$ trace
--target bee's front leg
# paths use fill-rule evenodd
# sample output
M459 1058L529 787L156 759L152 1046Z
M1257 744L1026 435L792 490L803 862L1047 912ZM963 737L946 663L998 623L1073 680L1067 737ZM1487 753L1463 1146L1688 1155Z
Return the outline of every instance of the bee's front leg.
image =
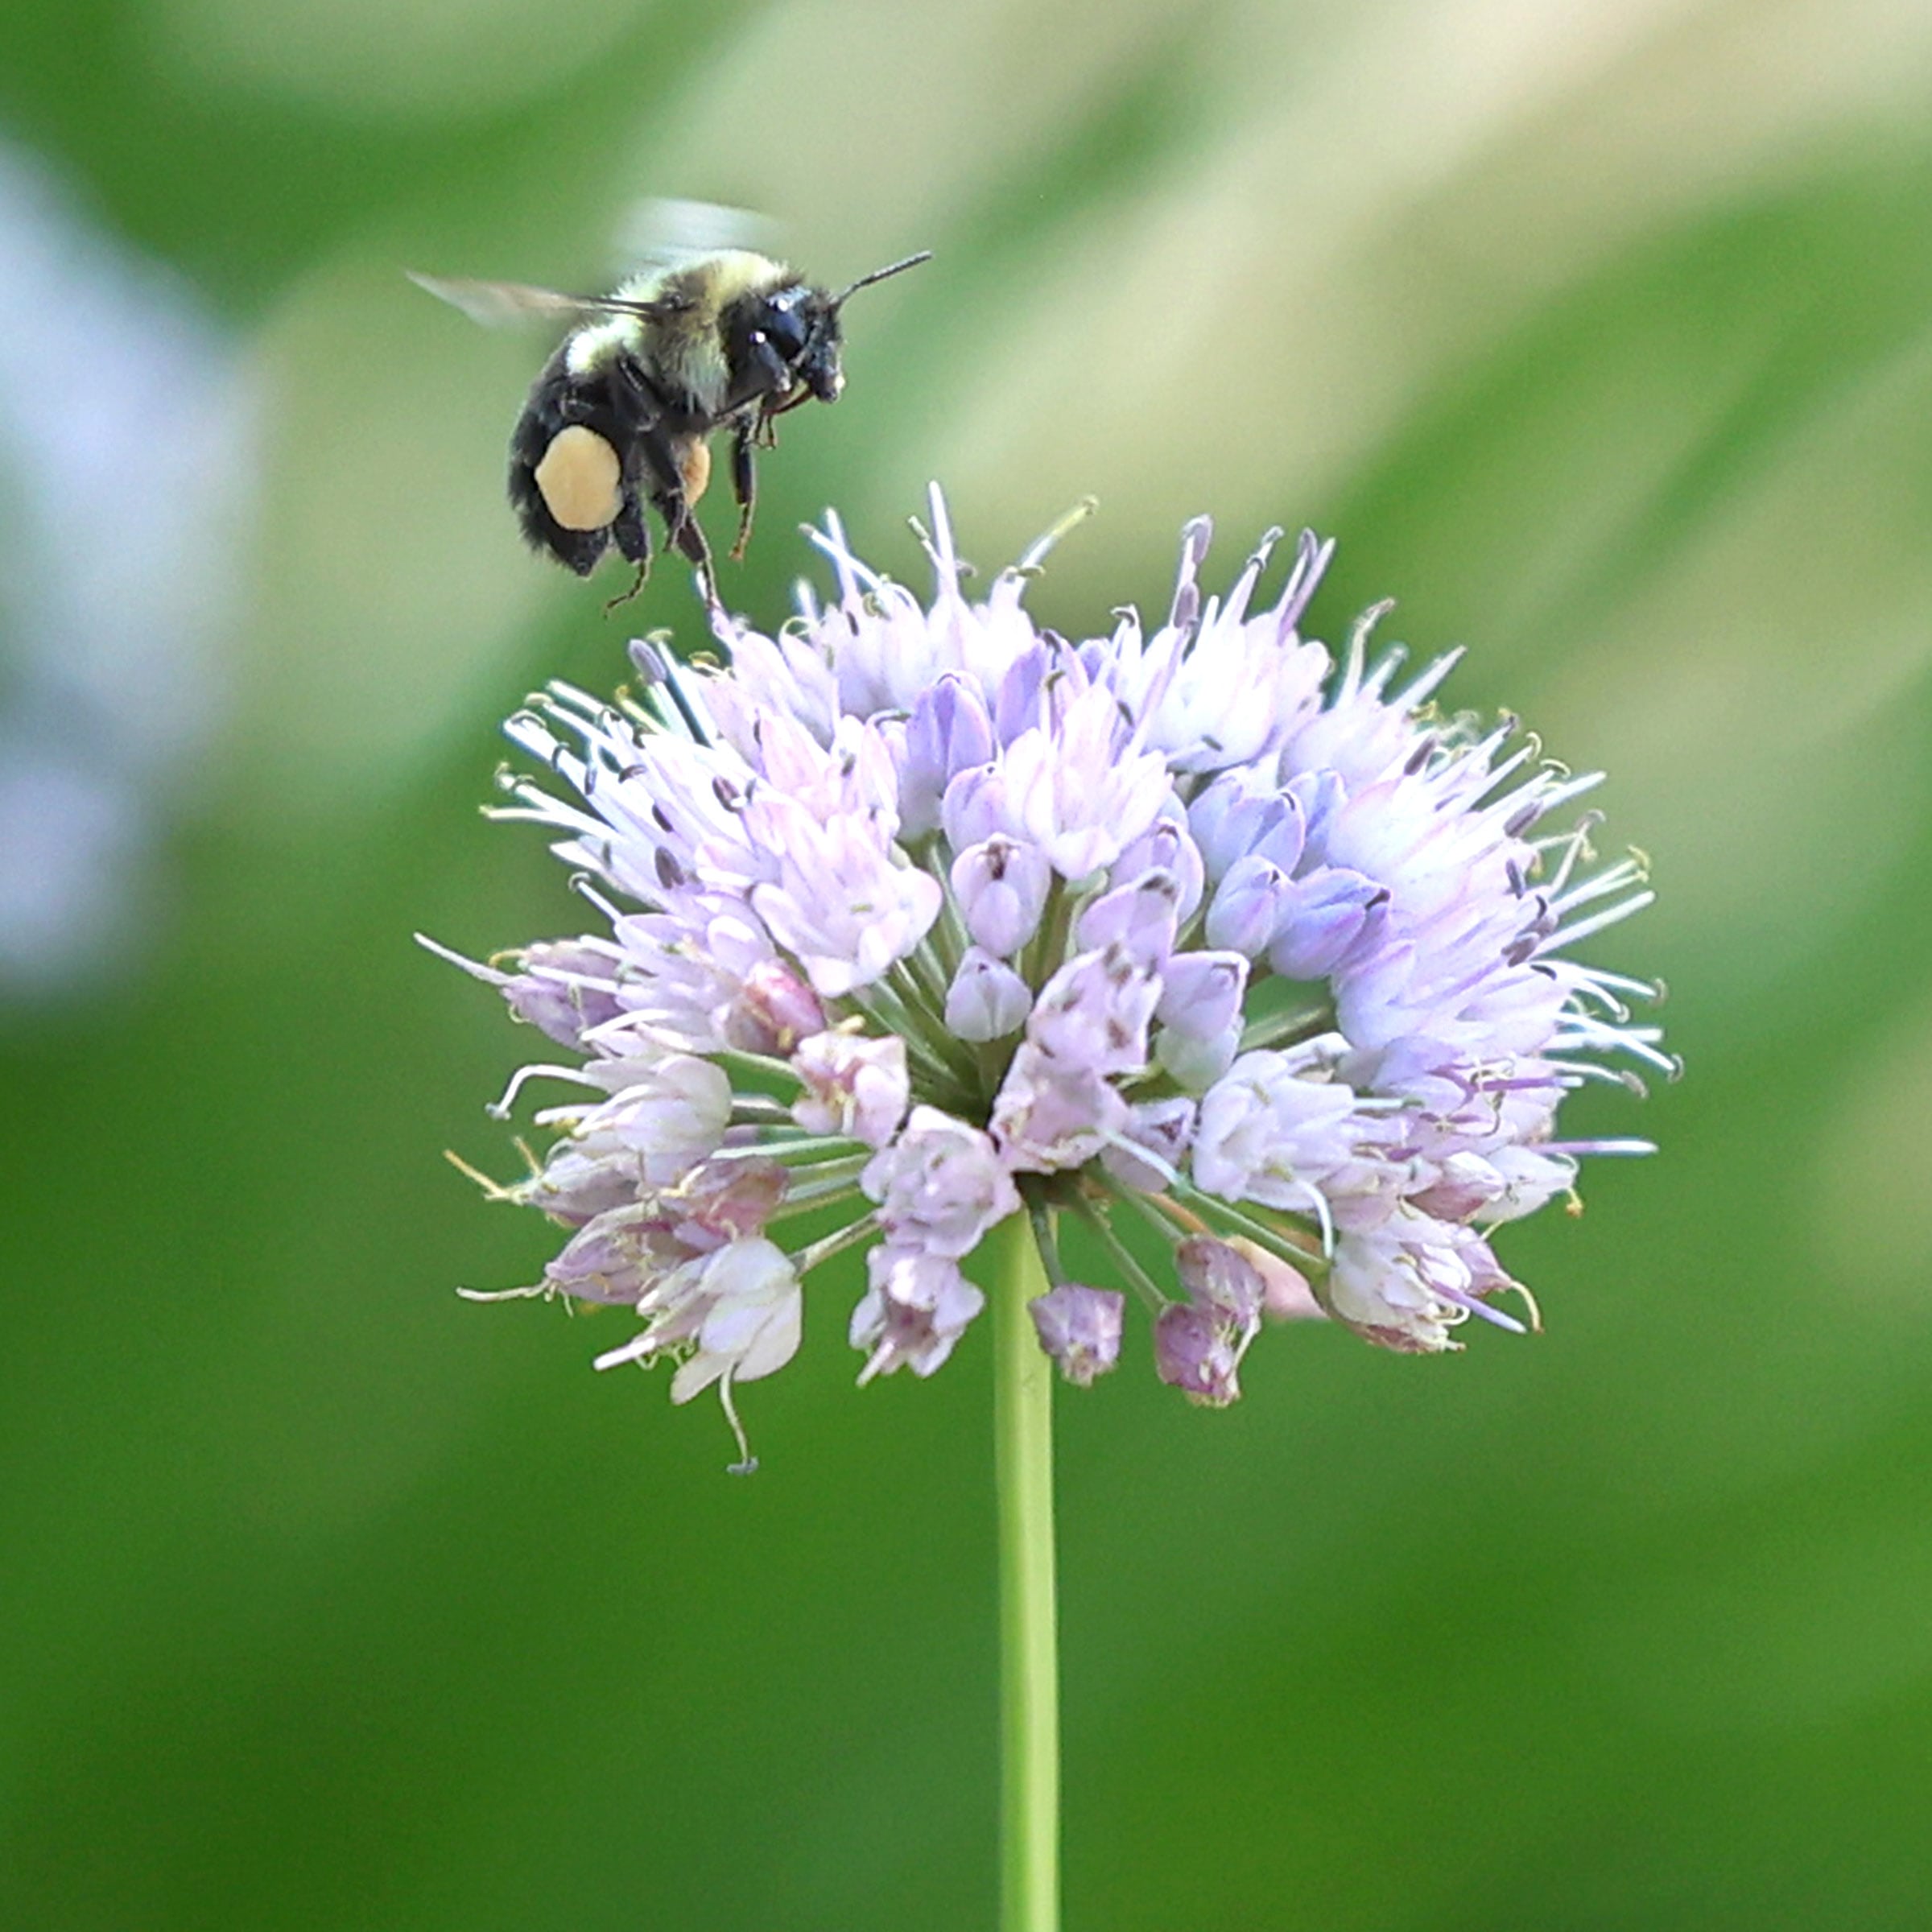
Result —
M741 422L734 431L732 459L733 492L741 511L737 535L729 555L734 562L742 561L753 526L756 497L756 475L754 454L758 431L765 419L760 415Z

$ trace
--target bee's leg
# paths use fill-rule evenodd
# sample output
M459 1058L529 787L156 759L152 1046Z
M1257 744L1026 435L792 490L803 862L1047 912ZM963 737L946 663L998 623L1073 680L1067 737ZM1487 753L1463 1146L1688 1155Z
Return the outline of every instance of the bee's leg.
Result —
M603 612L606 616L634 600L642 591L650 575L648 564L638 564L631 585L625 590L607 600L603 606Z
M703 529L693 515L682 489L675 485L654 493L653 501L666 525L667 546L680 551L694 566L700 581L700 593L708 605L714 609L720 608L712 556Z
M666 525L666 546L680 551L696 567L704 600L712 610L721 609L708 545L685 492L676 449L661 430L654 425L640 431L634 443L642 473L638 480Z
M609 601L604 607L605 614L634 599L641 592L650 575L651 547L648 528L634 490L626 489L618 515L611 526L611 535L621 556L636 566L636 574L630 588Z
M722 609L712 555L702 528L689 513L688 506L684 506L683 518L671 536L678 549L691 561L698 576L701 594L708 607L715 611Z
M621 555L648 574L652 548L648 529L635 491L626 490L617 516L611 526L611 535Z
M741 510L737 535L729 555L735 563L743 559L753 526L756 497L755 445L759 419L753 419L741 423L734 432L733 448L733 480L734 495Z

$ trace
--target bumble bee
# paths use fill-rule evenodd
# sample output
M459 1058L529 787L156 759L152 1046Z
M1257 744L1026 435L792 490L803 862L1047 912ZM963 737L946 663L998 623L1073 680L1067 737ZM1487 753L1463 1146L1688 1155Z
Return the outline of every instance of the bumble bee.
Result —
M693 564L708 604L718 601L709 547L692 510L710 479L712 432L732 431L732 481L741 516L731 557L741 559L752 526L756 495L755 451L775 445L774 419L811 398L832 402L842 390L840 309L852 293L931 258L925 250L861 278L834 296L765 254L734 247L673 258L626 279L609 297L582 298L516 284L411 277L421 286L485 324L540 317L575 324L539 375L510 440L509 495L527 541L581 575L588 575L611 546L638 569L632 596L647 576L651 547L642 506L647 501L664 522L665 542Z

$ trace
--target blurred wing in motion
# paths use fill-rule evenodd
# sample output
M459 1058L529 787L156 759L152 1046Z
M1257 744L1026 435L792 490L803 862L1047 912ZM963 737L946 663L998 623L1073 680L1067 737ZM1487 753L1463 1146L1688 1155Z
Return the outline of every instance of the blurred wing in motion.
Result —
M582 297L514 283L443 279L407 270L411 281L485 326L500 327L543 320L574 322L601 314L617 314L656 318L674 312L684 304L622 299L613 297Z
M620 225L614 241L618 252L617 273L634 274L640 266L677 268L725 251L744 251L773 257L778 254L779 228L776 221L749 210L691 200L650 198L635 203Z

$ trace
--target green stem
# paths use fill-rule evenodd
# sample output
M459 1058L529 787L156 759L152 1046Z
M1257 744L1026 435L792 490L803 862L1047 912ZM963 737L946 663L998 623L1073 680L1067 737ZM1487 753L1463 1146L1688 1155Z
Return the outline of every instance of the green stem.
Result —
M1001 1725L1001 1932L1056 1932L1059 1926L1059 1733L1051 1418L1052 1366L1039 1345L1026 1303L1048 1287L1026 1215L1017 1214L999 1232L998 1278L994 1289L996 1473L1000 1542Z

